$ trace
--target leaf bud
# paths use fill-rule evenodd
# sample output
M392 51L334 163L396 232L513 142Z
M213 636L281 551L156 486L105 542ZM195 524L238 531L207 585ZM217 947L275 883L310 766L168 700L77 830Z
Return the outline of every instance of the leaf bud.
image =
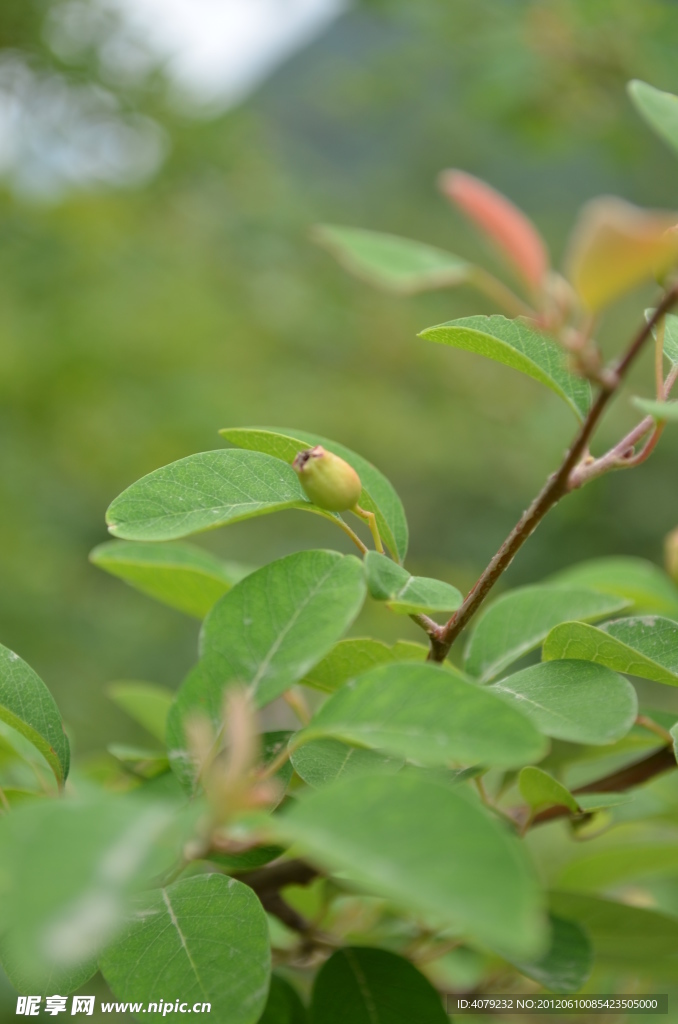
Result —
M359 475L345 460L318 445L312 448L299 452L294 459L293 467L307 496L315 505L328 511L341 512L354 508L359 499L362 487Z
M678 527L668 534L665 540L665 563L666 571L673 580L678 583Z

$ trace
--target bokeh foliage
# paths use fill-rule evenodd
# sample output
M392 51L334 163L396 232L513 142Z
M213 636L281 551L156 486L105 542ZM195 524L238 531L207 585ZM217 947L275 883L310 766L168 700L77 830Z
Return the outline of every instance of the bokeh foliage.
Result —
M74 189L48 202L29 198L8 183L0 197L0 627L3 642L20 652L50 684L82 750L125 730L102 691L112 678L147 678L175 686L194 659L196 625L106 578L87 562L87 552L105 537L102 515L111 498L141 474L198 450L221 447L217 428L256 423L317 431L362 452L390 475L404 499L413 533L409 569L470 582L559 457L571 430L567 411L535 384L504 369L415 339L422 326L480 311L476 295L452 292L393 301L347 278L307 238L314 221L329 221L389 230L476 256L479 244L434 190L435 175L445 166L460 166L489 180L529 211L560 255L567 224L578 204L603 189L651 205L675 203L675 159L636 117L623 88L632 76L678 90L673 47L678 34L678 6L668 0L556 0L374 2L358 5L237 109L212 119L189 119L168 105L160 72L132 84L103 75L94 45L69 62L54 56L44 40L57 4L7 0L0 9L0 45L74 82L105 84L125 110L137 110L159 121L171 144L166 163L151 182L135 189ZM627 553L660 558L662 536L678 521L674 461L678 445L671 437L631 481L607 477L557 510L511 569L511 582L521 584L594 554ZM263 523L242 523L200 542L214 551L256 564L298 547L334 543L323 521L288 512L275 533ZM609 341L629 332L628 306L621 305L607 320ZM369 625L390 639L386 616ZM621 401L616 426L634 414Z

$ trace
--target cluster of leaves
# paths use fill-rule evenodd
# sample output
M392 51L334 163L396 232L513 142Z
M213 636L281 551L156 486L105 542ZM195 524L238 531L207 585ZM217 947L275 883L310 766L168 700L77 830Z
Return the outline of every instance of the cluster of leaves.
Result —
M323 1024L347 1020L442 1022L446 1017L439 993L534 984L556 992L578 992L592 977L672 979L678 935L677 917L633 905L624 886L646 877L675 874L676 785L634 788L675 766L676 715L641 706L630 677L678 686L678 586L658 568L637 559L602 559L576 566L545 582L507 592L488 604L467 629L462 659L447 660L453 642L514 549L499 554L467 598L445 581L413 576L404 568L409 533L402 503L388 480L364 458L327 439L296 430L241 428L221 431L230 447L187 457L139 479L113 502L107 516L113 539L92 552L94 563L159 601L203 620L198 661L175 695L149 683L118 682L109 694L153 738L146 749L115 746L97 770L69 772L69 746L56 704L38 676L14 653L0 647L0 801L1 964L17 990L32 994L74 991L100 970L119 1000L207 1001L228 1024ZM541 381L568 404L582 425L557 498L609 469L630 466L647 456L676 410L668 395L678 372L678 319L665 313L677 290L672 282L626 361L604 367L593 336L594 314L655 271L670 273L678 258L672 217L604 200L586 211L571 244L567 279L553 272L537 230L504 199L475 179L456 173L443 179L443 188L510 260L526 297L458 258L415 243L348 229L324 228L318 234L355 271L404 292L467 282L483 288L519 316L472 317L424 330L422 337L484 355ZM183 540L199 532L287 508L319 514L354 540L363 558L330 550L300 550L259 568L223 562ZM658 375L655 398L637 399L646 418L618 446L596 460L585 450L598 407L617 390L627 364L652 328L671 369ZM351 464L362 480L361 508L373 514L388 555L369 550L344 516L310 503L291 464L297 453L318 444ZM347 634L368 598L416 620L431 646L403 640L393 645ZM678 145L678 99L636 83L633 95L651 123ZM282 697L300 720L297 730L262 731L260 713ZM533 529L529 511L510 543L522 543ZM598 838L592 853L580 854L581 838ZM534 508L548 512L549 487Z

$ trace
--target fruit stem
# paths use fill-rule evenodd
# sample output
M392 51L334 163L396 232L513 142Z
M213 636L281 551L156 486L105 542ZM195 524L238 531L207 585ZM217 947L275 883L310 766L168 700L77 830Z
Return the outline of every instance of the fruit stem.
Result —
M363 509L356 503L351 510L359 517L367 521L368 525L373 537L376 549L379 553L384 554L384 548L381 539L375 515L374 513Z
M361 539L357 535L340 516L337 516L335 520L340 527L351 539L363 555L367 553L368 549Z

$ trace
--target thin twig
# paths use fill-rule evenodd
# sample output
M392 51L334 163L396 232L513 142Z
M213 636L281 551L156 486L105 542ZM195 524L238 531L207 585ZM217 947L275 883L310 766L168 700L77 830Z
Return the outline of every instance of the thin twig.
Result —
M335 520L338 526L347 534L363 555L367 553L368 548L358 536L344 520L338 517Z
M275 775L280 769L290 758L293 751L289 744L285 744L280 752L262 768L258 775L259 782L268 779Z
M672 746L673 742L673 738L670 732L650 717L646 715L639 715L636 720L636 724L659 737L663 743Z
M676 757L672 747L665 746L643 759L607 776L573 790L572 793L575 798L580 794L622 792L648 781L658 775L677 767ZM574 817L573 813L566 807L560 805L547 808L534 816L532 826L545 823L563 817Z
M576 489L611 470L631 468L640 464L648 458L656 446L663 432L664 424L659 423L651 416L647 416L605 454L596 459L584 460L575 468L570 476L570 489ZM662 385L662 395L667 399L678 378L678 364L671 369ZM652 430L652 435L640 451L635 454L634 446Z
M473 266L470 270L467 280L469 284L485 294L500 306L511 318L522 317L536 319L538 314L508 287L501 281L481 267Z
M452 644L482 604L497 581L508 567L518 551L550 510L570 489L570 475L587 449L590 440L606 408L655 326L678 299L678 286L674 286L664 297L651 318L643 324L618 362L603 375L599 392L558 469L549 479L486 567L460 607L444 626L438 627L432 639L429 660L443 661Z
M655 374L656 394L657 400L662 400L665 396L663 372L663 357L665 326L665 317L657 326L655 348Z
M284 861L278 861L266 867L239 873L235 873L235 877L249 886L259 895L269 892L274 892L289 885L295 885L302 886L307 885L320 875L320 871L300 859L293 859Z
M437 632L440 628L439 624L427 615L422 613L412 613L409 617L422 629L427 633L432 643L434 644Z
M661 422L657 422L651 435L641 450L627 459L625 468L632 468L641 464L649 458L659 441L665 429L665 423Z
M283 693L283 699L298 718L301 723L305 726L309 724L312 716L304 695L297 687L293 687Z

